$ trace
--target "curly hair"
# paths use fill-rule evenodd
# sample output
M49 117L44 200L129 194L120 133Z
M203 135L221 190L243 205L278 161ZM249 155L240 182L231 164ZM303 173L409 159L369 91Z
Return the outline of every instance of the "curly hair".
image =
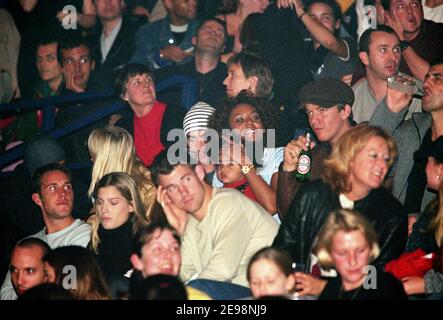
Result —
M249 90L242 90L237 97L231 98L226 98L222 100L211 117L210 116L208 127L217 131L221 135L223 129L231 129L229 123L229 118L232 111L238 104L247 104L255 108L263 124L265 130L270 129L275 129L278 121L278 110L270 104L267 98L256 97Z

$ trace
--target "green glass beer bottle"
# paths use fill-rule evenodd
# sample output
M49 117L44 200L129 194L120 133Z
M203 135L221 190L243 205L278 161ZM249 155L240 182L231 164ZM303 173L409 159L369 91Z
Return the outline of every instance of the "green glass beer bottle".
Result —
M307 142L306 144L307 150L302 150L300 153L297 166L296 173L296 180L299 182L305 182L309 181L311 173L311 164L312 160L311 153L311 137L309 131L306 135Z

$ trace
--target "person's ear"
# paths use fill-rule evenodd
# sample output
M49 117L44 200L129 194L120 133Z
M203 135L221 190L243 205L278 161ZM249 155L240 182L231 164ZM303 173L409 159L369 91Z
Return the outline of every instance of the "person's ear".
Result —
M33 193L32 195L32 199L35 204L40 207L42 206L42 201L40 196L39 193Z
M197 176L200 179L198 180L204 181L205 176L205 172L202 166L200 165L196 165L195 168L195 172Z
M138 254L133 254L130 256L130 260L132 265L136 270L141 271L143 268L143 264L141 260L137 255Z
M95 68L95 60L93 60L91 64L91 70L92 72Z
M342 110L341 115L342 119L344 120L349 118L352 112L352 107L348 104L346 104Z
M360 52L359 55L359 57L362 62L365 66L368 66L369 65L369 61L368 54L367 52Z
M133 202L131 201L129 201L129 208L131 213L134 213L134 209Z
M256 94L256 89L258 81L258 77L256 76L250 76L249 78L248 76L249 86L248 90L249 90L255 94Z
M196 36L193 36L192 39L192 45L195 46L196 46Z

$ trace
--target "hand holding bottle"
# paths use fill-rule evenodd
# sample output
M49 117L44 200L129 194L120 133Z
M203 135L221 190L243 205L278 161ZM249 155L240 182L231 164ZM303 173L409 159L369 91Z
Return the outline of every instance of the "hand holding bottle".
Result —
M306 151L308 150L307 143L308 142L306 136L301 135L296 139L294 139L287 144L284 150L284 158L283 169L288 172L292 172L296 170L298 163L300 154L303 150ZM315 143L311 141L310 144L310 148L312 149L315 147Z

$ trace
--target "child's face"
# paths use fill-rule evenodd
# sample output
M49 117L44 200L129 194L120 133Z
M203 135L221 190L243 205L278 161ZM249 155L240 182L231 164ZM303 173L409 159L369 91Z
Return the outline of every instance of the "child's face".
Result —
M242 174L240 165L232 163L221 163L216 166L216 170L217 178L224 184L232 183L240 180L243 179L243 174Z
M263 296L267 296L288 295L293 288L295 283L293 275L286 276L280 268L273 262L267 259L261 259L252 264L250 271L250 288L254 298L258 298Z

